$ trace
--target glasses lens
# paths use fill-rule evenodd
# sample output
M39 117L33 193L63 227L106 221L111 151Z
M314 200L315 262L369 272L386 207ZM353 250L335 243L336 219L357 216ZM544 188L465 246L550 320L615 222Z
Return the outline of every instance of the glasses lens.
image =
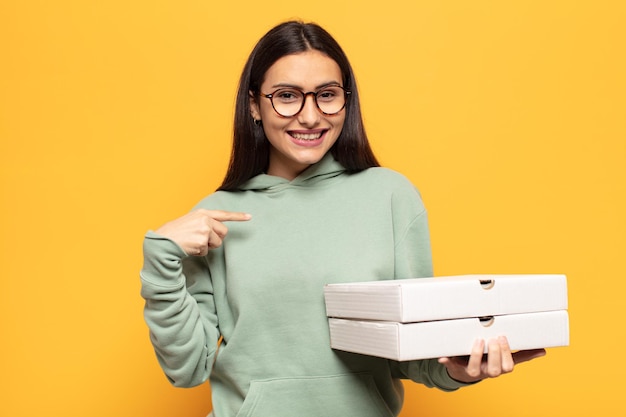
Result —
M294 89L279 89L272 94L272 103L276 111L282 116L289 117L298 113L302 107L304 96L301 91Z
M321 111L327 114L334 114L342 110L345 104L345 94L343 89L337 86L332 86L323 89L317 92L316 97L317 105Z

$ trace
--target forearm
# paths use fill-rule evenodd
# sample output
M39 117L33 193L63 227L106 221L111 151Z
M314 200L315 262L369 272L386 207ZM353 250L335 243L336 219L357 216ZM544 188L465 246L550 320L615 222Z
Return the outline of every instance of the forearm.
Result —
M141 295L145 299L144 318L150 330L150 337L160 364L170 381L176 386L194 386L204 382L208 378L219 335L216 326L211 324L200 312L198 300L189 293L186 286L186 278L183 272L182 259L187 256L175 243L150 232L144 241L144 266L141 272ZM211 294L205 294L205 298Z

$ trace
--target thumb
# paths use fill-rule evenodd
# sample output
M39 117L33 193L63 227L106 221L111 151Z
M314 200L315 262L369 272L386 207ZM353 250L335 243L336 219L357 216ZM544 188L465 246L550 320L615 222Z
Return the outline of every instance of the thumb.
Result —
M516 364L532 360L533 359L541 357L546 355L546 349L534 349L532 350L524 350L513 353L514 364Z

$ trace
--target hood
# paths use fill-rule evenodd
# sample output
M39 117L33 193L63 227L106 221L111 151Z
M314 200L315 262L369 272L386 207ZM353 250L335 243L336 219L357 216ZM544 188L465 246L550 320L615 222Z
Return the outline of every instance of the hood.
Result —
M339 176L347 170L338 162L334 158L329 152L319 162L310 166L297 177L290 181L284 178L265 174L257 175L246 182L239 187L240 190L270 191L282 189L288 186L300 186L304 187L313 186L322 181Z

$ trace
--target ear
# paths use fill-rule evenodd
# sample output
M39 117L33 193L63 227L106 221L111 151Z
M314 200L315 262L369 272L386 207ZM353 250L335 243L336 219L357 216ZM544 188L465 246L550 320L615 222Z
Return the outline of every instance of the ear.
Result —
M259 106L256 98L253 92L249 90L249 96L250 112L253 119L257 120L261 120L261 118Z

